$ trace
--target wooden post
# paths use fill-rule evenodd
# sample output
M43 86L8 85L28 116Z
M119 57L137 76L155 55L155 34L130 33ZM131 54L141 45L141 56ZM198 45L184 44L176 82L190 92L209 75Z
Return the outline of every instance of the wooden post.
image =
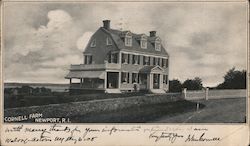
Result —
M163 89L163 74L158 74L160 75L160 78L159 81L160 79L159 84L160 89Z
M208 96L209 88L206 88L205 93L205 99L208 100Z
M187 97L186 92L187 94L187 88L184 88L182 92L183 92L184 98L185 100Z
M72 84L72 78L70 78L70 84Z
M105 70L104 77L105 75L104 80L104 89L107 89L107 72Z
M196 111L200 110L199 109L199 102L197 102L196 105Z

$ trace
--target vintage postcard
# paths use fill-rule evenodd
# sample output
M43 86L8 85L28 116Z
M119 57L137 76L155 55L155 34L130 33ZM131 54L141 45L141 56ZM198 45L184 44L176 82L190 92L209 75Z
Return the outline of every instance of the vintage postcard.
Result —
M10 1L1 2L1 109L1 145L124 145L162 145L187 145L228 146L249 145L248 87L249 65L248 59L249 39L249 3L245 1L101 1Z

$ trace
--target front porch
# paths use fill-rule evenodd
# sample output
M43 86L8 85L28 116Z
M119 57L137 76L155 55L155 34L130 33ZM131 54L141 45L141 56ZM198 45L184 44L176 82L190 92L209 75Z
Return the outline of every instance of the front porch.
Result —
M145 91L149 91L153 93L164 93L167 91L166 84L167 83L169 82L163 77L167 75L165 75L161 67L157 66L146 66L143 68L138 72L137 73L133 72L123 72L119 70L71 70L67 76L64 78L69 79L70 85L70 90L97 90L102 91L108 93L121 93L121 91L128 91L132 92Z

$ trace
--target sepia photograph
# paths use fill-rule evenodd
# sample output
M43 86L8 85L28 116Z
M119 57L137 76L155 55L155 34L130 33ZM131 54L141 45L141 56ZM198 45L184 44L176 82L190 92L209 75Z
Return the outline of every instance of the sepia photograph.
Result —
M4 91L2 100L3 106L3 123L10 123L145 123L174 124L185 123L194 124L198 123L221 124L247 124L247 81L248 17L247 11L248 7L247 2L5 2L2 6L2 75Z

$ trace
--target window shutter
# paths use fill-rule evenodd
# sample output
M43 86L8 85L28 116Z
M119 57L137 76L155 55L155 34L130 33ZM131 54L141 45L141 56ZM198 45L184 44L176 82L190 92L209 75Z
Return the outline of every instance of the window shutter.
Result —
M127 76L127 83L130 83L130 73L128 71Z

